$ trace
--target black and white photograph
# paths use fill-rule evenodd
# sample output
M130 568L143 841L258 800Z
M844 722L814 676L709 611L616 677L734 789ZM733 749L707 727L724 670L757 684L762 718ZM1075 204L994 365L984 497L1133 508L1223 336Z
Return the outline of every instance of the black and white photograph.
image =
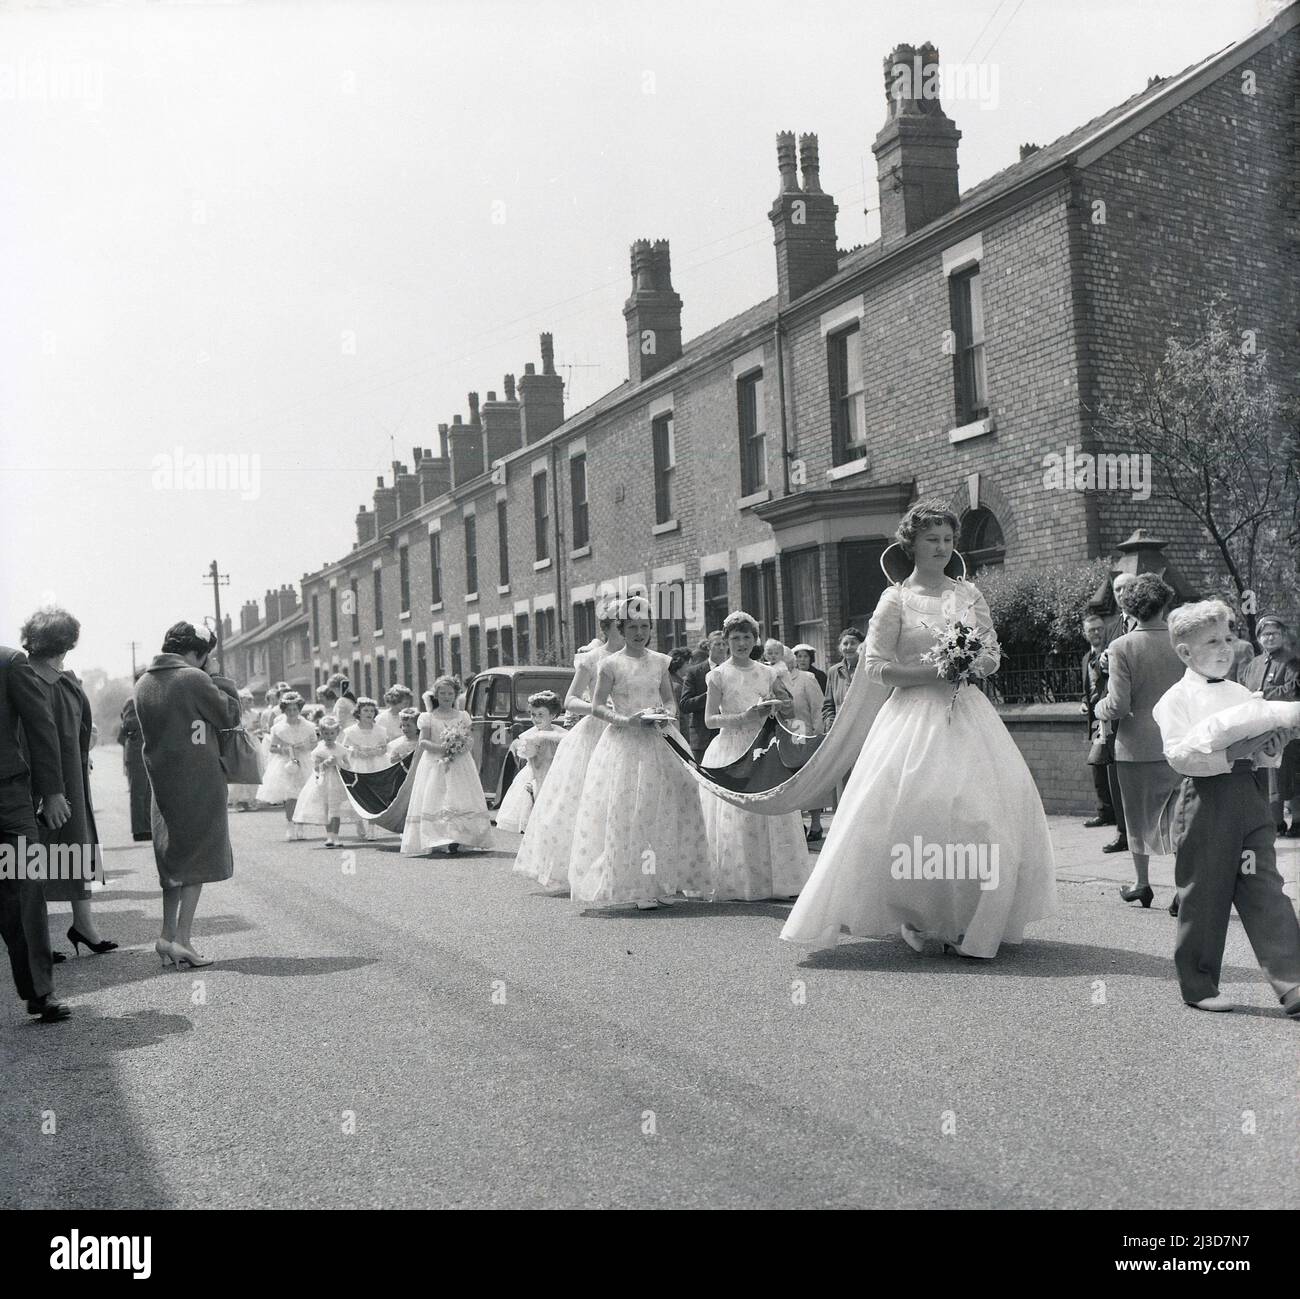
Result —
M234 1242L299 1240L310 1280L327 1280L335 1210L865 1210L915 1259L1029 1232L1090 1279L1125 1272L1270 1272L1300 1190L1300 4L1281 0L598 0L8 0L0 5L0 920L10 973L0 1005L0 1199L36 1286L77 1270L190 1286L250 1275L234 1254L195 1274L199 1222L160 1211L231 1212ZM969 1210L1057 1214L978 1226Z

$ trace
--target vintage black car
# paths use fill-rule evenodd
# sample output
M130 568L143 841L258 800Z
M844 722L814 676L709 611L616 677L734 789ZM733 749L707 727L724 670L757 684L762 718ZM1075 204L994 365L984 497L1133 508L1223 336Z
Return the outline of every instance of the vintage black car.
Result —
M574 673L570 667L514 665L491 667L473 677L468 685L465 708L472 718L471 749L489 807L498 807L518 768L518 763L510 748L512 741L531 725L527 702L529 695L545 690L553 690L563 704ZM566 715L561 716L560 726L576 720Z

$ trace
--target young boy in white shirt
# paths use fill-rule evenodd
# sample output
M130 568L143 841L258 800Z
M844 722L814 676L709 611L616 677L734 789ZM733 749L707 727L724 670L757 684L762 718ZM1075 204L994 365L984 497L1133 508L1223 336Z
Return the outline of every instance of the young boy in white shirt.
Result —
M1253 697L1249 690L1226 677L1234 664L1228 607L1219 601L1206 601L1177 608L1168 616L1169 639L1187 671L1157 702L1152 714L1161 732L1166 761L1184 777L1173 826L1176 845L1175 880L1180 897L1175 961L1182 997L1189 1006L1210 1011L1231 1011L1233 1003L1219 993L1219 981L1231 907L1235 906L1261 966L1288 1014L1300 1017L1300 926L1276 866L1274 821L1252 774L1255 766L1276 766L1293 731L1274 731L1207 753L1188 739L1196 724Z

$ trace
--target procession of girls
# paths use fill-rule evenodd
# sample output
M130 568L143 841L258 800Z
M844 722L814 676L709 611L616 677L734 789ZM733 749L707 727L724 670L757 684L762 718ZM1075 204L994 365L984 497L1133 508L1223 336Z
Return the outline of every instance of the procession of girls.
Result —
M599 638L579 651L567 699L540 693L529 700L533 726L513 743L521 768L497 815L498 826L523 831L514 870L550 891L568 892L576 909L659 908L681 898L717 902L797 899L781 937L807 946L833 946L842 932L869 937L900 933L918 951L931 942L971 957L992 957L1002 941L1020 942L1026 924L1055 913L1053 854L1040 798L1018 749L981 690L953 686L923 659L947 616L976 629L983 648L969 675L995 672L1000 658L987 604L972 583L952 576L956 521L944 507L922 502L903 519L891 560L896 567L864 639L852 628L841 639L842 662L832 669L821 706L821 681L786 664L775 641L755 660L759 624L745 611L728 615L704 665L704 703L692 703L691 746L678 728L678 698L696 700L672 674L670 657L651 648L654 630L647 602L632 598L606 611ZM404 707L410 692L395 686L380 704L353 696L345 677L323 686L315 719L292 690L273 695L255 727L263 736L266 764L258 801L284 804L287 839L300 839L305 825L324 826L327 846L336 846L343 821L368 834L344 792L339 770L376 770L418 749L401 841L403 855L452 854L489 845L493 825L469 746L470 718L457 704L458 682L443 676L425 695L423 712ZM746 754L770 716L791 732L816 733L836 722L856 670L891 692L857 755L820 856L813 858L800 811L761 812L723 800L683 760L692 751L701 770L728 767ZM923 842L998 844L1000 886L990 890L974 880L895 879L888 868L895 846ZM570 731L554 725L562 709L579 719Z

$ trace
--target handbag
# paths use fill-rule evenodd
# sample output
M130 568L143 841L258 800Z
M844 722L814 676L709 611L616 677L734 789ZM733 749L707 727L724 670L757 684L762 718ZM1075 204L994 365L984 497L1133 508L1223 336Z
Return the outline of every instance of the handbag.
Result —
M262 776L259 766L257 746L243 726L232 728L223 728L218 731L219 759L228 784L260 784Z

